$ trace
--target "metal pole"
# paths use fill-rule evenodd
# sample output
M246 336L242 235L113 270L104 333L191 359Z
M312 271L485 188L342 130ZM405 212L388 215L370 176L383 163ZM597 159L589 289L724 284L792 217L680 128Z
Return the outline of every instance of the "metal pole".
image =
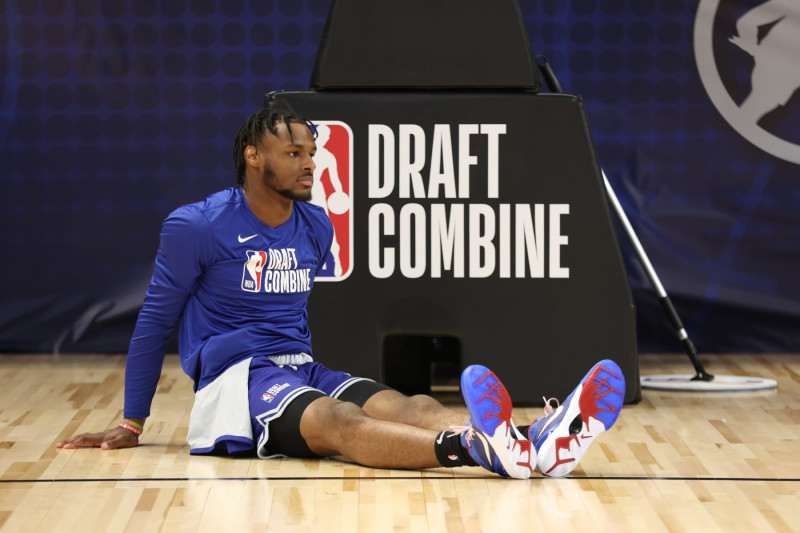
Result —
M689 357L695 369L696 374L691 381L713 381L714 376L706 372L697 357L697 352L663 286L654 269L607 178L605 172L601 169L607 195L614 209L616 215L623 227L627 236L634 248L638 258L658 296L660 302L684 347L685 352ZM550 64L545 56L539 55L537 61L546 83L551 91L558 93L564 92L554 73Z
M695 347L688 335L656 272L642 246L630 222L612 188L603 170L601 169L602 176L608 197L621 224L629 240L635 249L637 256L658 296L660 303L667 314L695 369L696 375L691 379L695 381L712 381L714 376L706 372L698 359Z

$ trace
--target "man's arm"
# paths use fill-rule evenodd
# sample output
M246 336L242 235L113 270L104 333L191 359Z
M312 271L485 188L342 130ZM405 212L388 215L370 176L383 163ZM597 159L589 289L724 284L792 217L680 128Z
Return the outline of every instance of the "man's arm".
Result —
M184 307L202 270L205 258L203 232L208 229L206 219L194 209L181 208L168 217L163 226L152 279L132 337L126 363L125 380L125 400L124 419L119 425L102 432L79 434L56 444L57 448L69 449L84 446L95 446L110 450L137 446L146 419L150 414L150 408L160 377L169 336L180 319Z

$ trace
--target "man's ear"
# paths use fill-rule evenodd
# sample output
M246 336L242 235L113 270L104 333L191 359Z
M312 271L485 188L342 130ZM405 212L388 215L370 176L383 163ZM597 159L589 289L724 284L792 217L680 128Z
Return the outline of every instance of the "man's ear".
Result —
M244 150L244 159L247 164L257 164L259 159L259 155L256 147L252 145L247 145Z

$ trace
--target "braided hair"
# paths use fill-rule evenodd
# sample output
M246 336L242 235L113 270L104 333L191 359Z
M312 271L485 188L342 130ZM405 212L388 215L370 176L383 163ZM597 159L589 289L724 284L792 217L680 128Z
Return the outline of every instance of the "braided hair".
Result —
M292 123L306 124L312 132L315 140L317 135L316 128L311 122L299 115L285 102L274 98L278 94L273 92L266 95L264 107L247 118L238 131L233 142L233 156L236 181L239 186L243 186L246 164L244 157L244 151L246 147L251 145L257 148L267 131L275 135L277 131L277 126L281 121L288 126ZM291 139L293 140L291 128L287 128Z

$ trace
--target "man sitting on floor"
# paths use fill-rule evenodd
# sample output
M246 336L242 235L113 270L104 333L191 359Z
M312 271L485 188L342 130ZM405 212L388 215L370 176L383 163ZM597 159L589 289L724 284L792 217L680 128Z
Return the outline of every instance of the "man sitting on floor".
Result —
M573 470L595 437L615 424L624 400L625 380L617 364L607 359L594 366L560 408L526 427L516 427L511 419L511 399L495 374L478 364L464 370L461 384L470 419L425 395L407 396L374 381L331 370L313 359L305 305L314 280L330 249L334 230L323 209L310 203L316 147L314 125L274 99L267 106L249 117L236 134L233 151L238 186L213 194L203 201L178 208L165 219L153 275L131 342L126 365L124 419L118 426L99 433L78 435L56 445L60 448L91 446L112 449L136 446L150 411L171 332L180 321L180 359L184 370L194 381L196 393L187 437L193 454L238 454L255 452L261 458L280 456L311 458L339 455L369 467L413 469L477 465L507 477L527 479L537 466L543 474L562 476Z

